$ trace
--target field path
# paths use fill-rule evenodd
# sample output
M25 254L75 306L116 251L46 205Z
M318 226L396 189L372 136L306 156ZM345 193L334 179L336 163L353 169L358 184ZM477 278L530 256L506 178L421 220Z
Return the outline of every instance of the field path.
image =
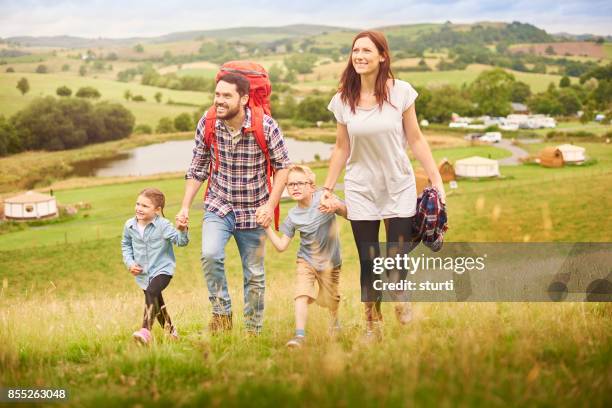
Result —
M528 157L529 153L525 150L517 146L512 144L511 140L502 139L500 142L494 145L499 148L504 149L512 153L513 156L498 160L500 165L517 165L521 164L520 159Z

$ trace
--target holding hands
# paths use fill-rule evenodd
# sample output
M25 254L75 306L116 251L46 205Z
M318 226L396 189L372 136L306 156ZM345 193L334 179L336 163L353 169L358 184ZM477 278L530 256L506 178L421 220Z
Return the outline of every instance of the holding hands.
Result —
M273 220L274 210L269 203L267 203L257 208L256 213L256 222L264 228L268 228Z
M185 208L182 208L176 216L175 219L176 228L180 231L185 231L188 229L189 215L189 209Z

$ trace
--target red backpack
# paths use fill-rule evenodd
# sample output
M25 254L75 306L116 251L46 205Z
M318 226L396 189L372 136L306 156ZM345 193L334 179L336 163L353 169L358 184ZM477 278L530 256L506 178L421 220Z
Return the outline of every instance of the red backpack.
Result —
M249 80L250 84L249 99L248 106L251 112L251 127L245 130L245 132L252 132L258 145L264 154L266 161L266 172L267 184L269 193L272 193L272 178L274 175L274 170L271 165L269 152L264 132L263 118L264 114L271 115L270 104L269 98L271 93L271 84L266 70L260 65L256 63L248 61L231 61L222 65L216 76L217 83L224 75L230 73L241 74ZM216 164L213 170L212 159L210 164L209 179L205 193L205 198L208 191L213 171L218 171L219 161L219 157L217 141L215 133L216 115L216 109L214 105L207 110L206 116L204 140L205 146L209 149L214 145L215 159ZM275 209L275 227L278 231L280 213L278 204Z

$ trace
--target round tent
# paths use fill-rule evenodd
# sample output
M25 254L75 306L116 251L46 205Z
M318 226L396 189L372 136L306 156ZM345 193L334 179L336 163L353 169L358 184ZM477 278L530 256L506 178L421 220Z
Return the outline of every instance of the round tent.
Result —
M541 166L548 167L562 167L564 163L562 152L558 149L554 147L545 147L539 154L538 159Z
M32 191L27 192L13 197L8 198L4 200L4 215L6 219L19 220L27 220L47 218L58 216L56 199L53 196Z
M419 167L414 170L415 179L416 185L417 195L421 194L425 188L431 185L430 181L424 169Z
M499 165L498 161L477 156L473 156L465 159L457 160L455 164L455 174L460 177L470 177L474 178L485 177L492 177L499 176Z
M563 161L571 163L577 163L585 161L585 148L579 146L568 144L557 146L557 147L561 152L563 156Z

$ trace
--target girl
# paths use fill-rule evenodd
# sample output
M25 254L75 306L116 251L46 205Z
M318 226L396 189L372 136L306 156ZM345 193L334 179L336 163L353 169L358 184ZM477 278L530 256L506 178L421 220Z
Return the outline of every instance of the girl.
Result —
M381 335L380 326L382 318L380 310L381 292L373 289L372 256L379 256L378 239L380 221L384 219L389 252L396 251L401 247L400 243L411 241L417 199L415 177L405 149L409 145L444 203L444 186L429 147L419 128L414 103L418 94L408 82L395 80L391 70L390 50L383 33L372 31L363 31L354 38L349 59L341 78L338 92L332 99L328 107L334 114L337 121L337 135L336 144L330 160L328 175L323 187L326 191L321 201L321 211L325 211L340 172L345 168L345 198L352 229L360 260L362 297L367 322L366 340L379 339ZM400 323L406 324L412 317L409 303L396 303L396 315Z
M135 276L136 283L143 289L145 296L145 307L142 328L133 333L133 338L143 344L148 344L152 338L151 330L156 318L171 339L178 339L178 334L170 319L161 293L168 285L174 273L176 263L172 245L185 246L189 243L187 223L177 223L178 232L167 219L163 218L163 210L165 203L165 198L162 192L154 188L147 188L139 193L135 207L135 216L126 221L123 232L122 245L123 260L131 274Z

